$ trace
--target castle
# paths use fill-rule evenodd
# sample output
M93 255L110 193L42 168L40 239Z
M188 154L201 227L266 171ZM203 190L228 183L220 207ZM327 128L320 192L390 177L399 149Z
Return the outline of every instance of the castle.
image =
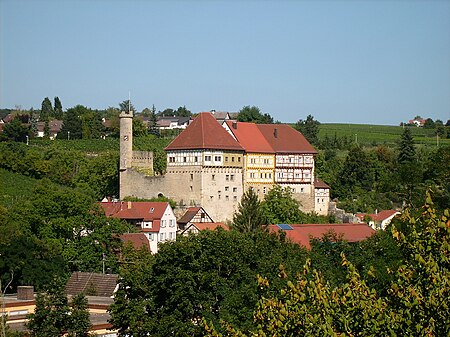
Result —
M215 221L231 220L245 191L252 187L261 199L275 184L291 189L293 197L299 200L303 211L324 215L328 214L329 198L329 187L324 183L315 179L315 157L317 153L301 133L284 124L261 124L227 121L220 125L210 112L200 113L185 130L166 147L167 161L167 169L165 175L157 176L152 175L152 152L132 151L132 112L121 112L120 120L120 198L131 196L142 198L153 198L161 194L174 200L181 206L202 206Z

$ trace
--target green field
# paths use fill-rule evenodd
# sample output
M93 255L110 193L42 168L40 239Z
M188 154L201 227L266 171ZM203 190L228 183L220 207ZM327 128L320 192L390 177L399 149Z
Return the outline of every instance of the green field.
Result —
M332 138L336 135L338 137L348 137L362 145L378 145L382 144L391 145L395 145L403 132L403 127L399 126L373 125L357 124L321 124L319 127L319 139L323 139L326 135ZM429 146L437 146L437 140L434 129L427 129L415 127L410 127L416 144L423 144ZM443 139L439 138L439 146L450 146L450 139Z
M8 207L15 203L21 202L23 200L27 200L32 192L39 180L35 179L16 173L11 172L4 169L0 168L0 205Z

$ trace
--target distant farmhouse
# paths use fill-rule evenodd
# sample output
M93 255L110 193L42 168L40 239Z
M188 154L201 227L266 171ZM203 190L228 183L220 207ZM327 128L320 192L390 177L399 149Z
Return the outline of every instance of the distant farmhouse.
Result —
M315 157L317 153L301 133L287 125L279 124L260 124L233 122L228 114L204 112L199 114L166 148L167 158L167 172L160 176L153 176L152 153L132 151L132 112L121 112L120 120L120 199L130 196L147 199L161 195L174 199L181 206L190 206L203 207L213 219L220 221L230 220L237 207L244 192L251 187L261 198L276 184L290 188L295 198L301 202L302 211L313 212L324 215L328 213L330 187L315 178Z

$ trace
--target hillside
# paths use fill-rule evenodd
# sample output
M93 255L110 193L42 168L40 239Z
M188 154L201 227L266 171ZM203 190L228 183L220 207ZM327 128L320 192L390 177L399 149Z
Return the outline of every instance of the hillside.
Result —
M403 131L403 127L399 126L374 125L362 124L343 124L325 123L320 125L319 130L319 137L321 140L325 137L333 138L336 134L337 137L348 137L357 142L363 145L378 145L380 144L395 145L399 139ZM435 146L437 142L434 129L429 129L413 127L411 129L416 144L421 144ZM450 139L443 139L439 138L439 145L450 145Z
M28 199L34 188L39 180L32 178L16 173L11 172L4 169L0 168L0 206L10 206L14 203L20 202Z

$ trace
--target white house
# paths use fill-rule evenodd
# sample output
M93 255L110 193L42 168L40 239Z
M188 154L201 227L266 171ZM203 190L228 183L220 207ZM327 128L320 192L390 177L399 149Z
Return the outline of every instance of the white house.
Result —
M168 202L110 202L108 201L99 203L105 212L106 216L109 216L122 219L137 226L140 232L145 234L149 241L150 245L150 249L152 253L158 252L158 244L169 241L176 241L177 223L176 218L172 209Z

